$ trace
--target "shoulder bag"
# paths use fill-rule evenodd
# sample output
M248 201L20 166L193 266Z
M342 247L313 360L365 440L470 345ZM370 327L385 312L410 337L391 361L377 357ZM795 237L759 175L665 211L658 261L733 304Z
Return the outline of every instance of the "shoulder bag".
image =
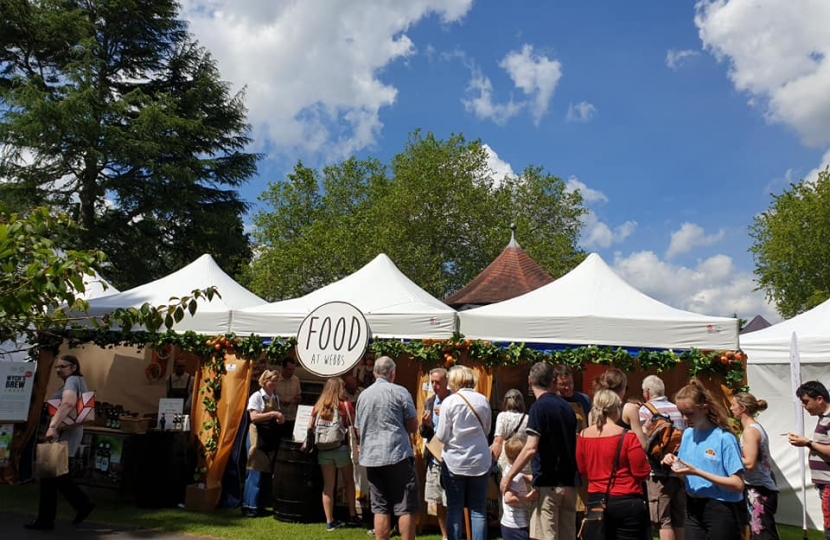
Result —
M95 391L88 391L79 394L75 406L63 420L57 430L64 429L88 423L92 423L95 419ZM62 399L57 397L56 399L51 399L46 401L49 416L54 416L60 406Z
M601 500L587 503L585 513L578 535L581 540L606 540L604 514L618 467L621 449L628 430L624 429L621 435L616 451L611 473L605 493Z

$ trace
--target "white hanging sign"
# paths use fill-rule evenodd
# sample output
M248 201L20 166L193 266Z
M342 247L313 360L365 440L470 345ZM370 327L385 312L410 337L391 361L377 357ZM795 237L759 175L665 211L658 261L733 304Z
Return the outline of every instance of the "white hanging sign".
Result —
M323 304L310 313L303 321L298 332L296 349L298 358L305 369L321 377L330 377L340 375L349 371L358 363L365 353L369 338L369 326L362 312L351 304L337 301Z

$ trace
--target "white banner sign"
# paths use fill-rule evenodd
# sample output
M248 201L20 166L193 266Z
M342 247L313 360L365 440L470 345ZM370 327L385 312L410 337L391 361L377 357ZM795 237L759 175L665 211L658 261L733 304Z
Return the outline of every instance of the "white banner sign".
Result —
M298 332L296 349L298 357L304 368L310 372L322 377L332 377L348 372L358 363L365 353L369 338L369 329L367 321L361 311L352 305L345 302L329 302L318 307L304 319Z
M33 362L1 362L0 367L0 422L27 422L28 415L37 364Z

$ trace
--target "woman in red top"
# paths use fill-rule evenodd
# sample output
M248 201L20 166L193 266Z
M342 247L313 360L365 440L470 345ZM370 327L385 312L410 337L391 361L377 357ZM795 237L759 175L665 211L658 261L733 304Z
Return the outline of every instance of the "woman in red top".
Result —
M625 429L617 425L622 409L622 403L618 394L610 390L600 390L594 395L591 413L591 424L577 438L576 455L578 469L583 479L587 478L588 502L599 501L604 497L610 480L611 488L605 514L606 537L622 540L650 540L649 516L642 489L642 483L648 477L650 470L646 455L635 434L630 431L625 432L615 475L610 478L617 448Z
M327 530L334 530L344 524L334 518L334 495L336 476L338 469L342 472L349 509L350 517L348 525L358 526L362 523L356 514L355 487L353 470L348 443L345 435L340 445L332 449L318 449L317 458L322 471L323 483L322 503L327 523ZM309 423L309 429L316 428L318 421L336 424L338 422L344 433L347 428L352 425L355 413L354 408L347 398L344 381L339 377L333 377L327 381L313 409Z

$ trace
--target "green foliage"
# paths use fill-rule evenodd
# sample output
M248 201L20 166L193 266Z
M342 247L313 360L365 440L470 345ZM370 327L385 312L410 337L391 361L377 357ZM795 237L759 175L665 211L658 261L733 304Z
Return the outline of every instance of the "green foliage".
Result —
M87 2L0 0L0 149L0 178L7 180L0 187L0 198L21 209L40 204L71 213L85 228L74 239L75 247L105 251L112 263L107 276L117 287L128 288L165 275L209 251L226 270L234 274L251 256L240 215L248 208L235 190L256 172L257 155L243 152L249 141L242 94L231 95L230 85L221 80L212 56L192 41L178 15L179 5L175 0L91 0Z
M581 261L583 254L577 247L581 216L585 211L579 193L566 193L564 181L531 166L518 178L504 178L496 182L486 164L487 155L480 141L469 142L461 135L453 135L444 141L416 130L403 149L387 166L373 159L359 160L352 158L318 172L299 163L284 181L271 183L260 198L265 209L256 214L254 239L260 255L253 263L249 277L251 290L270 300L300 296L350 274L381 253L386 253L409 278L440 299L459 289L483 270L508 244L510 223L517 223L517 236L524 249L555 277L564 274Z
M78 231L78 225L64 214L53 216L44 208L38 208L24 214L6 211L5 207L0 207L0 341L25 334L31 342L42 332L64 327L69 322L68 311L85 309L86 304L81 297L85 289L83 281L84 276L94 276L93 268L104 260L103 253L90 251L60 250L66 240Z
M767 298L776 304L779 312L783 317L788 318L810 309L830 298L830 267L827 263L830 259L830 168L819 173L817 182L793 184L780 195L774 195L771 207L756 217L750 229L750 236L755 240L750 250L754 255L759 287L765 290Z
M720 375L728 387L736 391L746 391L744 363L746 357L742 351L703 351L695 349L678 353L671 350L656 351L640 350L636 356L621 348L594 346L585 346L546 351L538 350L528 347L523 343L511 343L505 346L486 341L465 339L461 334L456 333L450 340L414 340L407 342L391 339L379 339L372 342L368 348L376 355L387 355L393 358L408 355L421 362L427 367L439 365L449 367L463 360L475 361L489 367L531 364L537 362L566 365L575 370L580 371L590 364L613 366L627 372L652 369L659 373L685 363L689 368L691 376L704 375Z

